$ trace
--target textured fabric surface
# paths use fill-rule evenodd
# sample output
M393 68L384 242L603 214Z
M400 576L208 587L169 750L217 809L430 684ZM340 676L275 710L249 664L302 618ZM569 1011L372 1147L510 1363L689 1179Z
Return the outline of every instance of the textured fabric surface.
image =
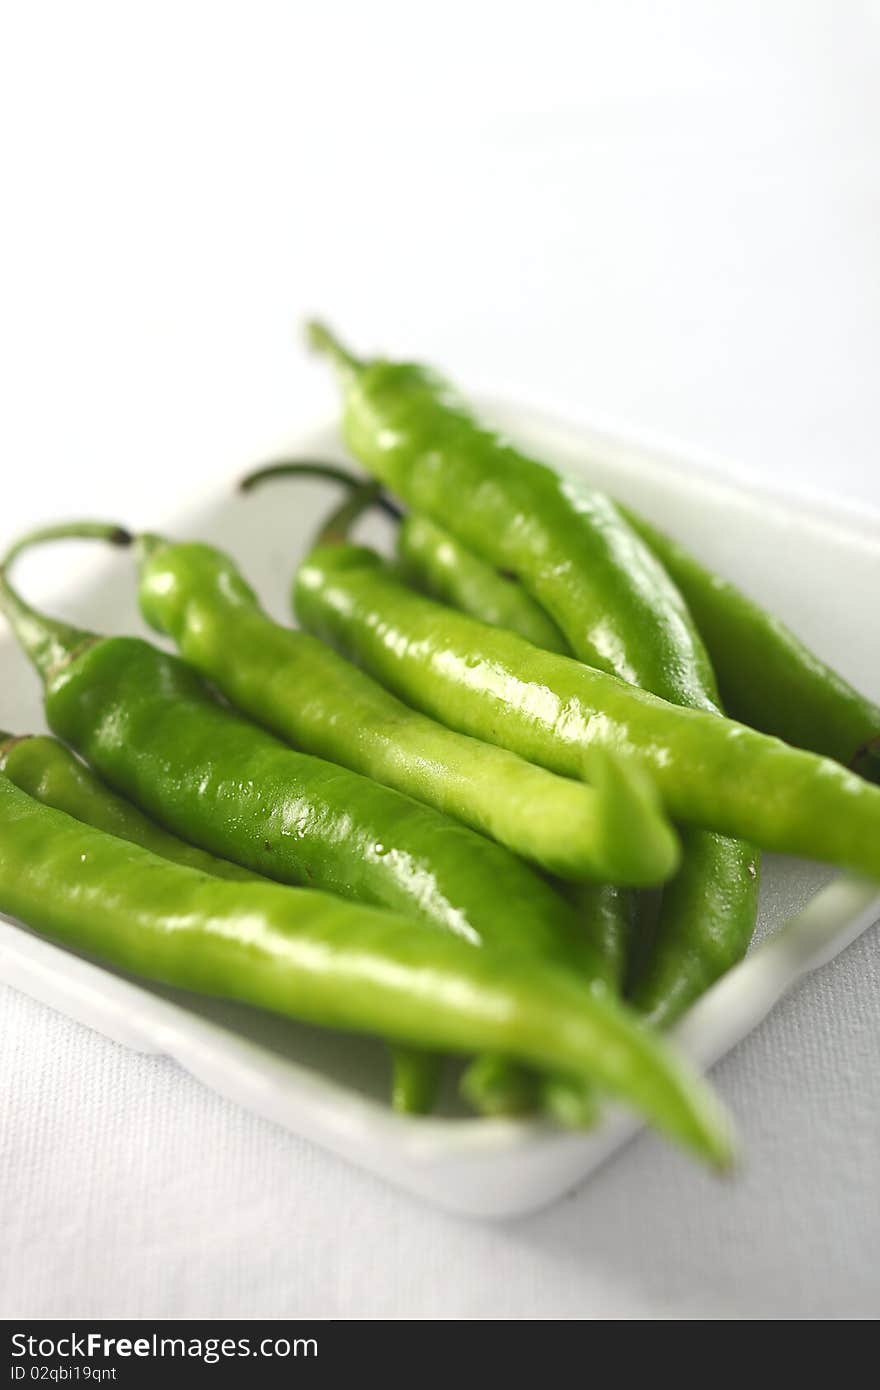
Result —
M878 1314L880 1099L880 968L876 931L795 992L713 1075L740 1120L749 1163L735 1181L713 1180L652 1137L642 1137L577 1193L546 1211L514 1223L487 1226L444 1216L219 1099L166 1060L133 1055L10 990L1 991L4 1067L0 1103L0 1184L3 1238L0 1308L6 1316L111 1316L586 1317L867 1318Z
M454 0L438 8L426 64L424 11L399 2L228 5L162 0L141 11L93 0L72 7L56 3L17 7L4 24L0 120L17 135L2 168L5 215L0 230L0 445L5 487L0 542L28 523L89 511L148 526L181 500L260 459L300 423L325 418L335 399L328 381L292 344L294 320L319 308L360 344L429 355L475 386L687 440L771 485L880 505L876 371L880 286L876 264L880 111L877 5L818 0L733 0L521 6ZM880 938L875 930L798 990L713 1073L741 1126L748 1165L735 1181L714 1181L652 1137L642 1137L579 1192L546 1212L510 1225L484 1226L443 1216L218 1098L166 1060L132 1054L7 988L0 988L0 1315L172 1316L842 1318L880 1313ZM866 596L866 642L877 643L876 595Z

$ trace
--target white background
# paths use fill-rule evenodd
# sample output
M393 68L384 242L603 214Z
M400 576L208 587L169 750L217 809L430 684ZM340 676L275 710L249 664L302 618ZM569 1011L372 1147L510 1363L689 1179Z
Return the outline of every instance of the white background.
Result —
M0 541L28 523L87 512L148 526L333 408L331 387L298 346L297 321L319 309L360 347L429 357L471 386L681 439L772 485L879 505L877 351L880 334L880 81L880 7L875 3L619 3L271 4L6 3L0 52L0 469ZM877 935L867 937L783 1005L715 1074L741 1121L751 1164L735 1185L711 1181L652 1138L642 1139L577 1195L549 1212L506 1227L481 1227L439 1215L224 1103L164 1061L135 1057L9 990L0 990L0 1313L36 1315L739 1317L865 1317L880 1312L880 1119ZM865 642L877 641L876 596L866 596Z

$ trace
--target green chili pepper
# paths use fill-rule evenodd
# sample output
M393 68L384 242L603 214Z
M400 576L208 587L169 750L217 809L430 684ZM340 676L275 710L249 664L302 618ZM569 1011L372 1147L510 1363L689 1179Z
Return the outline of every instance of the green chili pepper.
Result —
M574 908L592 948L603 962L603 979L618 993L623 993L634 923L634 895L617 885L560 884L559 887Z
M45 684L48 723L91 762L104 778L167 827L213 852L281 881L305 883L365 902L405 911L478 944L489 941L558 958L591 980L600 977L603 967L569 907L528 867L503 848L427 806L328 762L284 748L275 739L216 703L189 666L136 638L98 638L37 614L13 590L3 569L0 601ZM97 522L52 528L24 539L10 555L39 540L89 536L129 543L129 534ZM404 1064L398 1094L412 1069Z
M642 885L659 883L673 872L679 859L674 832L659 812L652 786L613 760L598 760L590 770L596 789L546 772L499 748L462 736L410 709L315 638L275 624L261 608L255 594L229 557L207 545L170 543L150 535L141 538L140 605L147 622L173 638L185 659L210 679L235 706L301 750L341 764L436 807L563 878L604 880Z
M35 799L98 829L144 847L160 857L219 877L242 881L258 880L260 876L239 865L212 855L167 832L110 789L61 742L48 735L16 736L0 733L0 770L16 785Z
M402 519L398 531L396 552L402 574L410 585L433 597L492 625L514 631L535 645L559 653L570 654L569 646L559 629L516 580L482 561L452 535L423 515L411 513Z
M719 711L717 687L708 654L682 598L666 571L627 523L609 498L567 478L523 454L478 422L445 381L419 365L358 361L320 324L310 328L313 345L330 354L344 384L344 432L349 446L364 465L418 512L426 514L491 563L515 576L558 626L575 657L672 702L699 710ZM701 885L704 895L692 919L668 921L662 911L656 949L676 955L682 974L693 978L687 992L694 997L724 940L730 966L746 952L756 919L758 858L752 846L715 837L680 866L690 886L680 897L696 906ZM657 1018L666 1018L665 1000L652 997L639 1000ZM717 878L732 886L725 900L714 889Z
M674 705L615 677L558 654L544 652L511 633L495 629L408 590L374 552L361 546L333 546L314 550L299 569L295 585L295 607L303 626L332 642L407 701L473 736L495 742L564 775L578 777L585 748L599 746L640 761L652 776L671 815L680 822L748 840L764 848L824 860L876 876L880 875L880 790L836 764L714 714Z
M874 781L880 781L880 707L860 694L815 655L784 624L728 582L701 565L689 552L628 509L622 509L626 518L666 568L684 596L705 641L716 673L725 705L732 716L768 734L776 735L795 745L836 760Z
M446 1051L500 1051L533 1065L592 1080L626 1101L669 1136L722 1167L731 1161L731 1140L727 1122L711 1092L689 1066L615 1000L586 987L568 972L512 953L479 951L443 932L425 932L408 919L309 890L223 880L171 863L35 801L0 777L0 909L55 939L152 980L238 1000L310 1023L391 1037L403 1043Z

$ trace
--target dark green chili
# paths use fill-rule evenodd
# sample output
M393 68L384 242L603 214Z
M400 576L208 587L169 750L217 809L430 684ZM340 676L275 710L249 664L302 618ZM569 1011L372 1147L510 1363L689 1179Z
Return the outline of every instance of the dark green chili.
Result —
M809 649L785 625L730 583L703 566L686 550L629 509L622 509L628 521L667 569L684 596L709 650L726 708L734 718L805 749L835 759L873 781L880 781L880 707L859 693Z

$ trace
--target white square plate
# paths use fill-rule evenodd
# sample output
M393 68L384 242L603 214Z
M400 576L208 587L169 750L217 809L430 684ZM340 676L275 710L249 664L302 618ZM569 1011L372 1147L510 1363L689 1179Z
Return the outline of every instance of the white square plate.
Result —
M220 1093L451 1211L486 1217L520 1214L547 1204L575 1186L630 1137L638 1125L629 1115L609 1108L602 1125L589 1135L563 1133L540 1123L466 1118L453 1114L417 1120L395 1116L387 1107L388 1062L381 1044L285 1022L239 1006L133 981L41 939L0 917L0 978L133 1049L166 1054ZM880 654L864 642L864 605L880 591L880 517L851 514L835 506L776 498L719 481L703 466L683 463L672 451L626 441L605 430L567 427L534 414L497 406L490 413L511 435L538 455L630 502L763 602L866 693L880 698ZM702 1066L710 1065L755 1026L800 976L834 956L880 916L880 885L834 876L823 866L766 857L754 950L697 1004L677 1030L680 1042ZM273 485L244 500L228 485L188 514L167 519L171 535L209 540L231 551L276 617L287 619L287 596L296 563L333 498L324 484ZM54 610L99 632L146 631L136 615L131 557L89 560L77 587L68 585ZM18 733L43 728L37 680L5 632L0 639L5 678L0 725ZM289 443L285 452L316 457L341 457L338 438L327 429Z

